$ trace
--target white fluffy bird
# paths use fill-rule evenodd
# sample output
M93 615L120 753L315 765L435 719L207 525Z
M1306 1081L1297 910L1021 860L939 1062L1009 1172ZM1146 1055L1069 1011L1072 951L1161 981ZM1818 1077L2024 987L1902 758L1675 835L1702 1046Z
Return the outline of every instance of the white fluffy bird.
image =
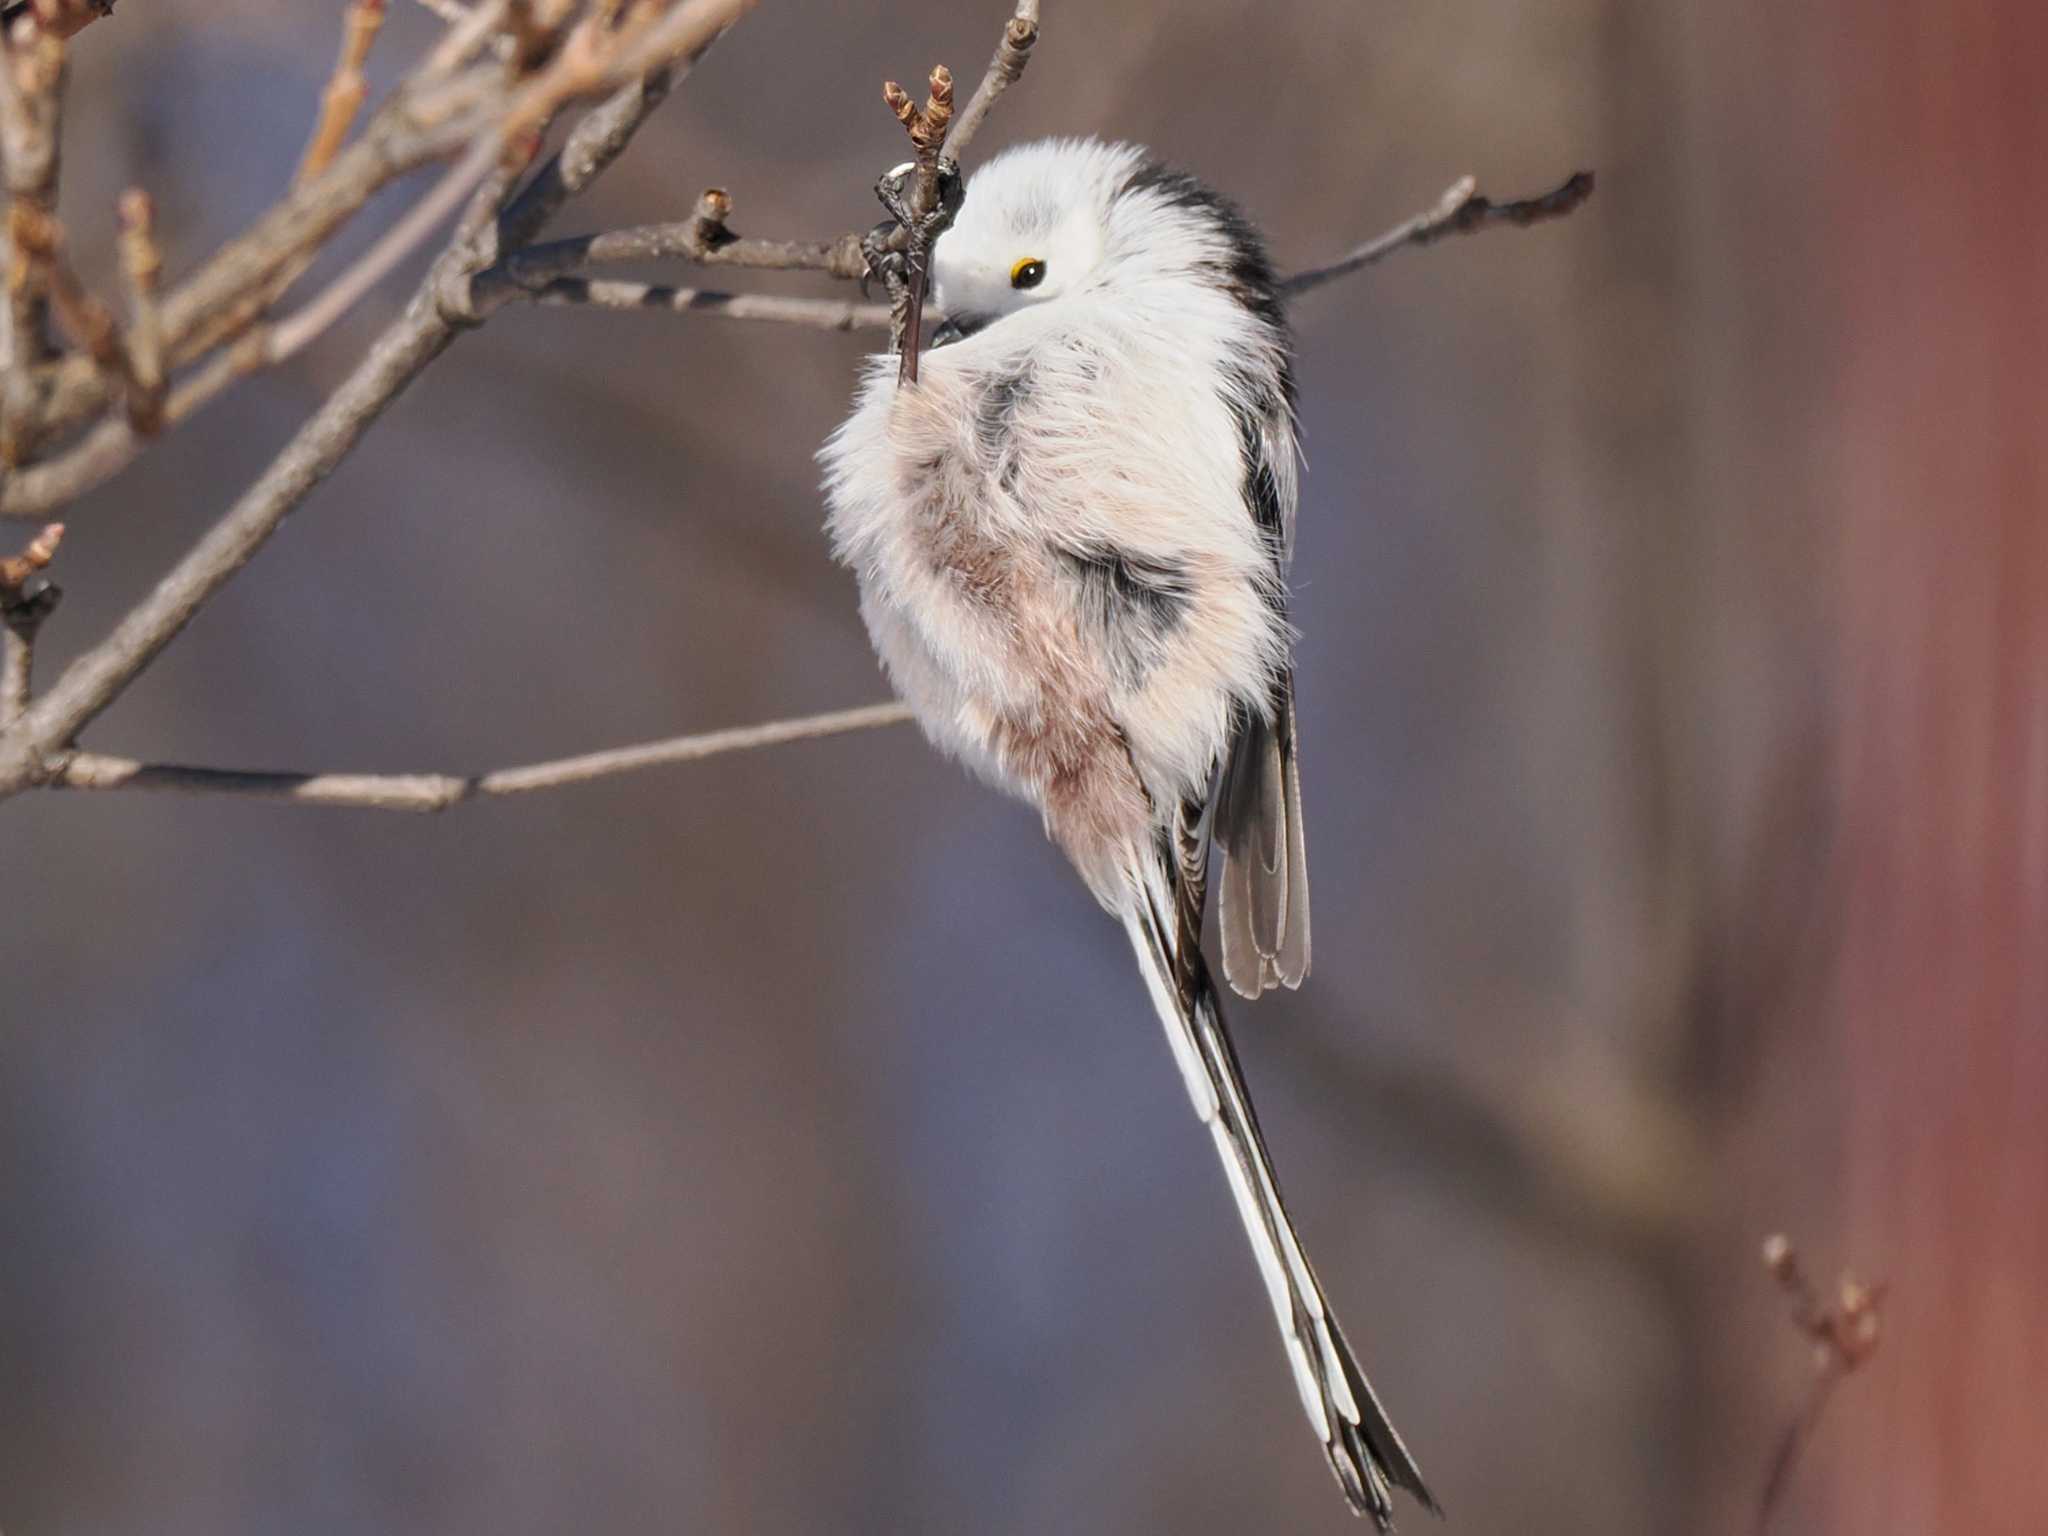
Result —
M1210 1128L1279 1322L1303 1404L1352 1507L1390 1530L1393 1486L1436 1506L1355 1359L1295 1236L1200 947L1212 833L1219 846L1223 974L1242 995L1299 984L1309 968L1309 927L1285 583L1296 502L1297 453L1288 331L1260 236L1229 201L1131 146L1059 139L1012 148L977 171L954 226L932 249L935 296L945 316L916 381L899 385L895 358L870 359L853 413L822 450L834 547L858 576L863 617L890 676L934 743L1034 807L1099 901L1124 923L1198 1114Z

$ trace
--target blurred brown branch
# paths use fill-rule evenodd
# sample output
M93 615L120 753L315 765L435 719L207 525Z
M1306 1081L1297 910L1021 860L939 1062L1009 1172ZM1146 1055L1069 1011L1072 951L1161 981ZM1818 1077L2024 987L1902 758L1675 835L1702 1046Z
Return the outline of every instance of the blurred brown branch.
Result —
M1868 1286L1846 1272L1840 1279L1834 1303L1825 1303L1807 1276L1788 1238L1774 1233L1763 1245L1763 1262L1793 1303L1792 1323L1813 1345L1814 1373L1803 1404L1786 1429L1773 1456L1759 1500L1755 1528L1758 1536L1766 1534L1805 1446L1810 1443L1837 1383L1872 1357L1879 1342L1884 1285Z
M13 0L0 8L0 26L12 26L18 19L33 15L42 31L58 38L69 37L95 21L113 15L116 0Z

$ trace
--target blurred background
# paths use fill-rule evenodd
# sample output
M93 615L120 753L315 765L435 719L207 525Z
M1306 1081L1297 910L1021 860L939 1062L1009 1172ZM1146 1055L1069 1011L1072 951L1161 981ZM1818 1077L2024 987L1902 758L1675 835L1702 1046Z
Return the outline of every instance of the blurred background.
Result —
M1838 1394L1782 1509L1780 1531L2004 1535L2048 1526L2048 248L2048 10L2022 1L1662 4L1625 0L1050 4L1035 60L976 148L1058 130L1140 139L1242 199L1288 268L1325 258L1425 206L1462 172L1507 198L1595 167L1601 190L1569 221L1412 251L1298 304L1307 475L1295 588L1318 959L1311 986L1238 1011L1241 1049L1310 1247L1372 1375L1461 1532L1741 1533L1813 1368L1757 1248L1782 1228L1826 1285L1842 1265L1890 1283L1882 1349ZM1124 948L1037 828L896 727L420 818L233 801L36 794L0 807L11 886L0 938L0 1520L11 1532L1355 1531L1299 1411L1237 1221ZM104 751L255 767L465 771L882 698L847 576L828 560L812 461L873 338L679 317L513 310L460 341L90 737ZM941 60L978 79L1006 6L909 1L760 9L711 54L558 234L681 216L706 184L731 188L742 233L819 236L873 222L868 182L900 153L876 86ZM270 202L291 173L337 43L338 5L131 0L75 42L62 212L90 276L104 276L120 188L154 191L175 279ZM249 382L72 512L44 675L101 634L255 474L403 301L410 271L281 374ZM372 65L387 84L435 35L433 18L397 0ZM373 208L345 255L420 190L415 180Z

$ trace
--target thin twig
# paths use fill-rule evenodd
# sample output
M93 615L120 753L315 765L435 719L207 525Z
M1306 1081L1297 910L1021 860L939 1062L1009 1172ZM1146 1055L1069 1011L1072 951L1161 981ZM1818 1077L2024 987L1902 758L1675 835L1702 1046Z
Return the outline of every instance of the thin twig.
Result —
M889 327L893 313L887 304L733 293L623 281L596 280L572 277L559 279L520 295L543 305L697 314L736 320L762 321L843 332Z
M132 188L120 197L118 210L121 227L120 247L129 314L126 348L133 388L128 401L128 422L139 435L152 435L163 426L166 384L159 303L159 289L163 259L156 235L154 201L141 188Z
M81 353L90 358L108 382L132 402L144 393L112 310L84 286L65 255L62 229L56 219L32 204L19 204L8 210L17 248L26 252L41 270L45 294L64 330Z
M909 93L893 80L884 83L884 100L908 134L913 150L913 170L906 198L908 217L900 220L906 280L892 292L892 342L900 355L899 383L917 383L922 322L929 277L930 247L939 232L926 222L940 204L939 182L941 150L953 117L953 81L949 70L941 63L930 71L927 102L920 110Z
M859 235L846 234L827 240L803 241L739 237L724 226L730 211L730 196L718 188L701 195L697 210L690 220L618 230L531 246L475 278L472 301L485 313L515 295L505 289L533 290L584 267L679 258L699 265L753 269L819 271L844 280L859 280L867 271Z
M367 94L367 81L362 68L384 20L386 0L352 0L344 13L342 43L334 72L322 94L318 118L294 179L300 185L326 168L352 127Z
M958 162L961 158L998 96L1021 77L1039 34L1039 0L1019 0L1014 14L1007 24L984 77L956 119L943 149L946 155Z
M601 80L632 34L606 31L595 16L575 25L529 96L510 111L499 135L479 137L461 161L360 259L324 292L274 328L265 350L269 362L287 358L325 330L426 239L484 179L509 146L537 143L541 130L562 104ZM696 13L704 36L685 38L681 44L688 56L681 65L684 73L729 23L720 19L746 8L752 0L694 0L682 9ZM650 94L647 81L631 84L623 94L630 104ZM585 180L609 161L597 157L582 168ZM656 100L668 88L665 80L654 88ZM570 195L575 188L565 179L562 194Z
M421 6L446 23L452 26L468 22L473 18L473 8L461 0L417 0Z
M472 799L538 792L654 767L893 725L911 719L910 709L899 701L681 737L469 776L437 774L360 774L264 772L149 764L87 752L68 753L56 766L50 786L83 790L156 790L283 799L294 803L419 812L437 811Z
M1535 197L1496 204L1478 193L1475 177L1467 176L1452 185L1434 208L1407 221L1325 265L1298 272L1282 280L1278 288L1284 298L1291 298L1328 282L1374 264L1403 247L1427 245L1447 235L1466 233L1501 222L1523 226L1568 215L1591 196L1596 181L1593 172L1577 172L1551 192Z

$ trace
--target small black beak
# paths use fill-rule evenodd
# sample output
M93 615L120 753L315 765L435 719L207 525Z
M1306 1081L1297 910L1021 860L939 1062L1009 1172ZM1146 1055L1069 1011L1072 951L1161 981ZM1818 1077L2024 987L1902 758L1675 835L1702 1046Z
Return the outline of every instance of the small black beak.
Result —
M950 315L943 319L933 332L930 342L931 348L937 348L975 334L987 326L994 317L989 315L971 314Z

